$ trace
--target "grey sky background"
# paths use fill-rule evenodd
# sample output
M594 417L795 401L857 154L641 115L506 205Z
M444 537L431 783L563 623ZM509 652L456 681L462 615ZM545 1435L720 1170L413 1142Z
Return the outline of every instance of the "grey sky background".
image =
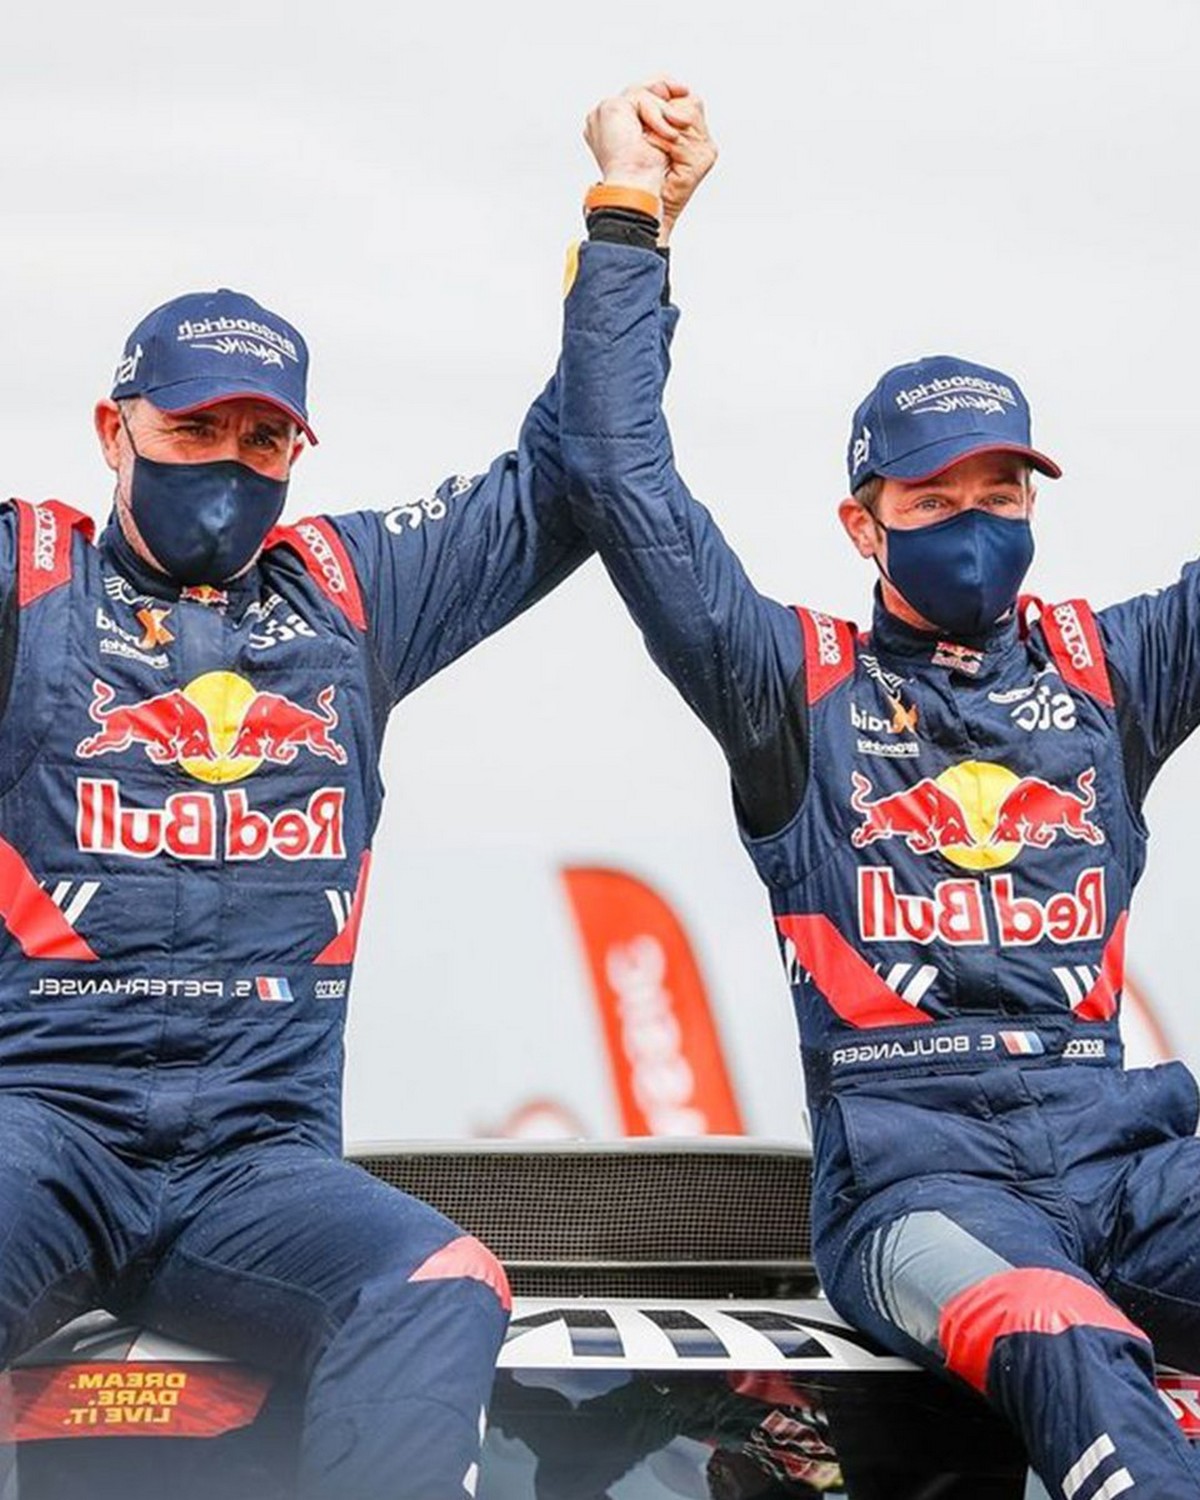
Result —
M298 324L314 352L310 410L322 443L295 472L291 515L413 500L450 472L476 472L506 446L556 357L562 261L592 169L579 130L596 98L666 66L704 95L723 157L676 236L673 282L683 313L670 410L680 465L765 591L862 620L872 580L836 526L849 414L883 367L926 352L958 352L1012 371L1032 398L1036 439L1067 471L1042 489L1033 590L1048 599L1085 593L1098 605L1169 581L1196 549L1197 89L1200 8L1187 0L1051 0L798 3L439 6L213 3L187 9L128 0L108 9L69 3L13 12L0 56L0 391L5 493L66 498L103 517L110 488L89 425L128 330L146 310L180 291L227 284L248 291ZM776 1137L799 1134L800 1086L789 1003L759 886L735 838L721 756L651 665L595 563L542 605L422 690L396 713L384 767L390 790L355 980L346 1129L350 1139L459 1135L494 1123L532 1093L570 1102L594 1135L617 1129L590 996L555 871L564 860L624 864L662 888L694 935L753 1129ZM1200 878L1200 745L1191 745L1163 774L1148 807L1156 836L1132 931L1130 957L1184 1056L1200 1062L1200 1023L1189 947Z

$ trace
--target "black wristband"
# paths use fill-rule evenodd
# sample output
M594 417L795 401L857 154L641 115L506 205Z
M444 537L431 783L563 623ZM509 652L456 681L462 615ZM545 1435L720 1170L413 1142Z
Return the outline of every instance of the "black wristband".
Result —
M660 222L652 216L633 209L615 208L596 209L585 217L589 238L593 241L622 244L638 248L652 250L656 248Z

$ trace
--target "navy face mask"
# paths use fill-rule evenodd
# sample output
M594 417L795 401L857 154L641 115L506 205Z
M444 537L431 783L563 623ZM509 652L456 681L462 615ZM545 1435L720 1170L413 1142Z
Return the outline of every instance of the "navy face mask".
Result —
M973 635L984 631L1016 603L1019 587L1034 557L1034 541L1029 521L1007 519L979 509L967 509L941 522L914 529L884 528L887 534L888 578L910 606L929 621L954 636Z
M135 448L130 497L131 516L144 542L167 574L185 584L221 583L236 575L251 562L283 510L289 481L272 479L233 459L196 463L164 463L142 457Z

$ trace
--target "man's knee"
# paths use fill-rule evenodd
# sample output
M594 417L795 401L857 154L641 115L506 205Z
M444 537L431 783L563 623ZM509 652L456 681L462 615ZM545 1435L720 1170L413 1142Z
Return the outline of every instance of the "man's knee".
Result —
M510 1303L506 1276L493 1254L471 1237L458 1235L412 1268L411 1262L378 1269L361 1286L338 1327L321 1352L310 1378L308 1420L325 1436L347 1423L358 1433L360 1422L388 1408L391 1427L405 1432L404 1449L416 1452L418 1441L431 1444L439 1472L454 1454L462 1457L458 1475L477 1458L484 1412L490 1399L496 1359L504 1338Z
M471 1235L455 1235L413 1266L410 1254L380 1257L371 1271L363 1276L337 1323L334 1341L359 1348L359 1359L381 1367L399 1361L400 1346L421 1348L420 1364L429 1368L446 1366L446 1374L469 1367L490 1372L507 1324L512 1299L504 1269L492 1252Z
M490 1289L505 1312L511 1311L511 1293L504 1268L492 1252L477 1238L464 1234L453 1239L425 1259L408 1277L410 1283L433 1281L457 1281L476 1282Z
M965 1288L946 1303L939 1319L938 1335L947 1368L982 1392L987 1393L989 1367L999 1340L1021 1334L1058 1335L1075 1328L1103 1330L1148 1344L1147 1336L1094 1286L1067 1273L1045 1268L1013 1268L993 1274Z

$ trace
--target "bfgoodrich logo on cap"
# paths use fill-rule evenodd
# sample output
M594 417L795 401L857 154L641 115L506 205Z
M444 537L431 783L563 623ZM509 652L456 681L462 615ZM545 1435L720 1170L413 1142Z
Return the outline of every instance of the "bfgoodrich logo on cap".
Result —
M301 335L285 320L242 293L223 288L216 291L185 294L155 309L132 331L114 375L113 399L142 395L161 409L177 415L238 397L248 397L272 403L296 421L312 441L316 441L306 418L307 349Z
M197 349L208 350L222 355L245 354L266 364L282 365L283 356L298 364L299 356L295 341L268 324L245 317L216 316L196 321L186 319L178 325L176 340Z
M941 377L911 388L902 389L895 393L895 404L902 412L941 413L970 409L992 414L1003 414L1006 407L1015 409L1019 403L1011 386L963 372Z
M1001 372L952 356L931 356L887 371L855 412L847 455L851 488L856 488L875 476L912 480L929 479L971 454L995 450L1014 452L1051 478L1060 476L1059 466L1031 446L1029 407L1016 382Z

